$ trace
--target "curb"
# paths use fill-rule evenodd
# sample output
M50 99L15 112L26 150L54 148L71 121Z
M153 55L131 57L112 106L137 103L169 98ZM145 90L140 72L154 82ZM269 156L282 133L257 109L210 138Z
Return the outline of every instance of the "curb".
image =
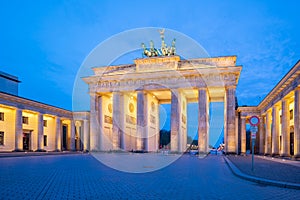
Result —
M262 184L274 186L286 188L288 188L300 190L300 184L286 182L271 180L257 177L248 175L240 171L229 159L224 156L224 159L226 163L234 175L235 175L240 178L250 181Z

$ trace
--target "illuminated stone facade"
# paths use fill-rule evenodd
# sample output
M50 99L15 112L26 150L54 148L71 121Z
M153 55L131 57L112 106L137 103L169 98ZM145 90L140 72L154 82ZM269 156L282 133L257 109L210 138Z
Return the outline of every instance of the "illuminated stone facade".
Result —
M88 150L89 112L77 112L73 113L69 111L49 105L38 102L7 93L0 92L0 152L15 151L65 151Z
M154 152L159 149L159 140L160 122L159 104L171 103L171 137L170 150L176 152L182 152L186 150L187 136L187 104L193 102L198 103L198 122L198 131L199 151L203 153L208 152L210 102L224 102L224 131L225 153L245 154L247 150L247 143L251 142L247 137L246 132L250 117L254 115L260 118L255 148L256 153L277 156L287 156L300 157L300 66L299 62L288 72L258 106L248 107L236 107L236 97L235 92L242 66L236 66L236 56L182 60L177 55L169 57L155 57L133 60L135 64L92 68L95 74L82 79L89 85L90 103L90 112L73 112L24 98L5 92L0 92L0 151L73 151L77 150L84 151L145 151Z
M170 56L168 57L156 57L134 60L134 64L117 66L97 67L93 68L94 76L82 78L89 86L89 91L91 99L91 106L90 113L91 125L90 123L91 150L99 151L116 150L132 150L157 151L159 142L159 104L171 103L171 151L178 152L183 152L186 150L187 126L187 104L191 102L197 102L199 113L198 119L199 147L199 151L203 153L208 152L209 125L209 103L221 101L225 103L224 129L225 137L225 150L229 153L236 153L235 110L235 92L241 70L241 66L236 66L236 56L209 58L204 58L188 60L180 60L180 56Z
M300 94L300 62L298 62L280 81L264 99L260 103L257 107L240 107L236 110L239 117L238 121L239 125L237 129L238 133L237 141L239 141L240 147L238 153L246 153L246 124L249 118L254 115L260 117L259 131L256 140L256 153L275 156L282 156L284 157L289 156L300 157L300 118L299 120L300 112L300 100L299 102Z

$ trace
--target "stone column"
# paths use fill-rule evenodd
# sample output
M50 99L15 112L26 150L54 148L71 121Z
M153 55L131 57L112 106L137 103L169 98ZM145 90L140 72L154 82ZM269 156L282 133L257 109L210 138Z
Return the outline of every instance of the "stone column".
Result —
M159 103L157 103L156 108L157 113L156 116L157 119L156 124L156 150L159 150L160 146L160 107Z
M245 116L241 116L241 154L245 154L246 152L246 118Z
M171 91L171 133L170 140L171 146L170 150L173 151L179 151L178 141L178 137L180 129L180 102L179 91L174 89L174 90Z
M181 111L180 122L180 131L179 144L178 144L180 148L179 147L179 152L184 152L186 151L187 141L187 124L188 120L187 111L187 100L186 96L183 95L185 94L181 94L181 103L180 107Z
M209 100L207 88L200 88L198 91L198 145L199 153L208 153L208 144L209 124Z
M240 124L239 126L240 123L239 120L240 122L239 117L239 113L240 112L236 111L235 116L235 125L236 123L235 129L235 133L236 137L235 140L237 141L236 144L236 154L239 154L240 152L239 144L240 145L239 139L240 137L239 128Z
M80 150L80 146L81 140L82 139L80 134L81 130L80 132L81 127L81 123L78 121L76 121L75 124L75 150ZM76 139L77 137L77 141Z
M271 119L270 119L271 117L269 112L267 112L266 115L266 122L265 137L265 155L270 155L271 153Z
M15 150L13 151L23 151L23 130L22 125L23 127L22 120L22 109L17 108L16 110L15 121Z
M300 86L299 86L295 89L294 96L295 96L294 99L294 157L299 158L300 156Z
M75 147L75 125L73 120L70 120L70 149L71 151L75 151L76 150Z
M56 132L55 143L55 147L56 151L61 151L61 136L62 138L61 133L61 121L60 117L56 117Z
M147 100L146 93L143 92L145 91L137 91L137 145L138 143L137 148L139 150L143 150L148 151L149 149L148 142L148 133L147 126L148 126L147 122L148 122L147 118L148 114L147 111Z
M272 156L280 155L279 154L279 107L276 105L274 105L272 111Z
M98 104L97 100L98 96L94 93L91 93L90 96L90 150L93 151L98 151L99 149L98 135L99 128L98 111Z
M98 96L96 100L97 102L96 101L97 109L97 113L96 111L97 118L96 116L98 126L97 131L97 148L99 151L103 151L105 150L104 139L104 122L103 115L104 117L103 106L103 98L102 96Z
M38 125L38 129L37 144L37 151L44 151L44 140L43 142L44 134L44 125L43 114L39 113L38 114L38 122L37 120Z
M265 140L264 142L265 132L264 134L265 130L264 117L263 115L261 118L260 116L259 132L259 152L260 154L264 154L264 148Z
M290 155L289 146L289 142L287 142L291 139L289 137L290 135L290 131L289 127L290 127L289 123L290 119L289 114L289 104L288 99L283 99L282 102L282 109L281 126L281 156L288 156Z
M236 153L236 144L235 137L236 139L235 132L235 103L236 105L235 98L235 93L236 89L235 86L228 86L230 87L226 87L225 96L224 106L225 112L224 123L225 121L224 128L224 132L225 152L227 153Z
M113 92L113 135L113 149L115 150L124 149L124 124L123 117L124 113L123 108L124 108L123 95L119 92Z
M89 135L89 121L85 119L84 121L83 119L83 130L84 128L83 133L83 149L84 151L88 151L90 150L89 143L90 140L88 139L90 138Z

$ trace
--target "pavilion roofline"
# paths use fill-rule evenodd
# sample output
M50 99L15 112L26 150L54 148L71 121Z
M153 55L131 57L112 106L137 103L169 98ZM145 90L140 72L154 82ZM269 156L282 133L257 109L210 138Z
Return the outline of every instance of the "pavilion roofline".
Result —
M268 103L272 101L279 93L285 89L287 85L296 79L300 74L300 61L299 59L296 63L283 77L276 85L265 97L259 104L257 107L260 109L261 109L269 104Z
M63 117L72 117L73 115L72 111L68 110L58 107L48 104L33 100L18 96L3 92L0 92L0 105L2 101L5 102L11 102L13 103L8 103L7 105L24 109L26 110L27 109L32 110L36 112L40 112L41 110L45 112L44 114L49 114L47 111L51 111L51 113L50 114L55 113L59 114Z

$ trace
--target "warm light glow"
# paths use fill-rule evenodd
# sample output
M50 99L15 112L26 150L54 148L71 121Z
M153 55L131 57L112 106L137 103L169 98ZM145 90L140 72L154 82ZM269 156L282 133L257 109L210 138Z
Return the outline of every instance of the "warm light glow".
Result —
M22 116L26 117L30 117L28 118L36 116L38 114L35 112L29 111L27 110L23 110L22 115Z
M0 104L0 112L4 112L14 110L16 109L13 107Z
M45 120L52 120L56 117L49 115L44 115L43 118Z

